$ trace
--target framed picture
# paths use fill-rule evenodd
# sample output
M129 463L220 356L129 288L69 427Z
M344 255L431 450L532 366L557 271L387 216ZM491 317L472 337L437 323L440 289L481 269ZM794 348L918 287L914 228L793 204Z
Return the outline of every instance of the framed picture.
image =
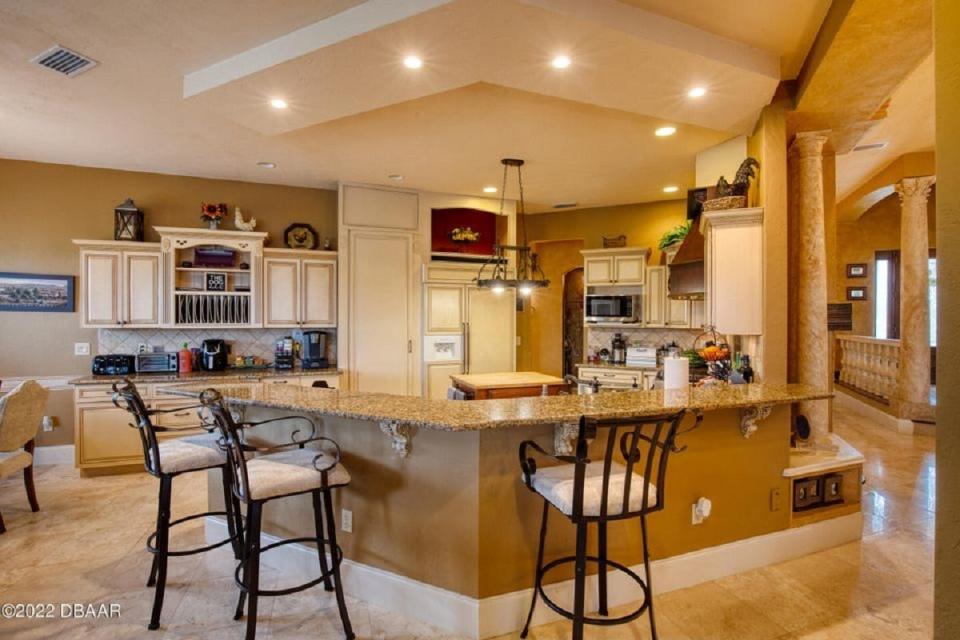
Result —
M846 287L846 298L850 301L863 301L867 300L867 287L863 286Z
M205 290L210 291L225 292L227 288L227 274L223 272L207 272L206 275Z
M852 263L846 265L846 274L847 278L866 278L868 265L865 263Z
M19 273L0 272L0 311L33 312L75 312L74 288L76 278L71 275L50 275Z

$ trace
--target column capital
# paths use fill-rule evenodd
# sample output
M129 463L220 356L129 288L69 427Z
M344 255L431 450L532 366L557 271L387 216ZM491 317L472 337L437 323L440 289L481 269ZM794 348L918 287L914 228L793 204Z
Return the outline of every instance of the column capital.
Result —
M798 154L801 158L805 158L822 155L823 148L828 139L829 131L798 132L788 150L792 154Z
M936 180L936 176L921 176L919 177L903 178L895 184L895 191L900 195L901 202L908 197L920 197L925 200L929 197L930 190Z

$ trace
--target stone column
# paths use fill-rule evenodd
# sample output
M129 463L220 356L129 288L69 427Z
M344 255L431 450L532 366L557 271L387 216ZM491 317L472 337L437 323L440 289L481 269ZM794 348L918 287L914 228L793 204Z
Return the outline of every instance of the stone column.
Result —
M795 328L794 351L788 355L796 361L796 381L822 389L831 388L831 377L829 369L829 339L827 327L827 279L823 165L823 149L827 139L826 132L806 132L797 134L789 149L793 189L794 246ZM828 446L825 435L830 431L830 405L828 401L800 402L799 413L807 417L811 426L813 443Z
M928 274L929 249L927 203L931 187L936 179L932 176L905 178L895 185L901 201L900 254L900 362L898 378L897 413L901 419L911 419L929 416L930 368Z

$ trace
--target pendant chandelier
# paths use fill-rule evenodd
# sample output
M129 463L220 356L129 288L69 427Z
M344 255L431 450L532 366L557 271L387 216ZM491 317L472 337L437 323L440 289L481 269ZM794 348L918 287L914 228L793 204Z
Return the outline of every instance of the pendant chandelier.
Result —
M499 214L503 214L509 168L515 167L517 171L519 197L516 210L517 230L520 242L515 245L506 245L494 244L494 256L482 265L476 279L478 287L489 289L498 294L502 293L509 289L515 289L523 296L529 296L534 289L548 287L549 283L539 264L538 257L528 244L525 225L525 208L521 168L524 163L522 159L505 158L501 160L504 168L500 199ZM516 278L508 278L508 267L507 252L515 252Z

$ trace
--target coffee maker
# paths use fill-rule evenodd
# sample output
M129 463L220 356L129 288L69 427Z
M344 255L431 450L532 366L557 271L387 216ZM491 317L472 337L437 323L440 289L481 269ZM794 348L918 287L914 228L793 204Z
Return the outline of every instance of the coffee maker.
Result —
M200 359L201 370L210 371L218 371L225 370L228 365L228 347L225 341L221 339L205 339L202 343Z
M314 330L303 331L301 361L302 369L319 369L328 367L328 361L326 356L327 344L327 334L323 332Z

